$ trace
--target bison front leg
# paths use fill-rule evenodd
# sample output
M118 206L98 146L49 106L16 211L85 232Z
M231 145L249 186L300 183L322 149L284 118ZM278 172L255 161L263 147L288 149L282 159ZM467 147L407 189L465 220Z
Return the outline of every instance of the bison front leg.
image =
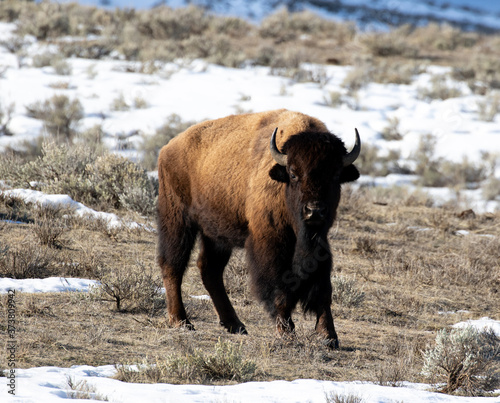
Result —
M338 349L339 347L339 343L337 335L335 330L333 318L331 311L330 304L327 304L322 311L317 312L316 330L325 340L325 344L331 348Z
M278 295L275 298L274 307L272 313L275 318L276 324L276 330L279 336L284 336L293 334L295 329L295 325L292 319L291 315L296 304L287 297L286 293L281 292L279 290L274 292Z
M293 255L293 250L287 250L285 246L292 243L281 240L273 240L268 236L254 236L248 239L246 244L247 254L249 261L249 271L251 276L253 292L264 304L276 324L276 330L279 335L286 335L294 332L295 326L292 319L292 313L296 306L298 300L291 287L294 285L293 280L289 280L286 274L290 272L291 259Z

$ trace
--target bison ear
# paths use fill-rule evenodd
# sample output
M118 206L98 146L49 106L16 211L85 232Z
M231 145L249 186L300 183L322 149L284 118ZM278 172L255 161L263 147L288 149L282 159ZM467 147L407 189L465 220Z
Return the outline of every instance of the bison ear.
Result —
M360 176L360 174L358 170L355 166L351 164L344 168L343 168L342 172L340 176L340 183L351 182L357 180Z
M269 172L270 177L274 180L279 182L288 183L289 179L286 169L287 168L278 164L275 164L271 169Z

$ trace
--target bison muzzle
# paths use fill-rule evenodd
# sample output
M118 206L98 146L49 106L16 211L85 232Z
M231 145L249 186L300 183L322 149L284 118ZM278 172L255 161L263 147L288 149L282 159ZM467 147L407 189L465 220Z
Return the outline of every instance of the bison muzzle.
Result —
M334 221L343 183L356 180L360 174L353 164L359 154L361 145L358 132L353 150L348 152L340 139L329 132L324 124L315 118L296 112L279 110L268 112L232 116L195 125L180 134L161 149L158 163L159 179L158 224L158 258L165 287L169 320L172 325L193 328L186 314L181 294L182 279L195 241L199 234L200 251L197 263L203 283L211 297L223 326L231 333L246 333L245 326L239 319L227 295L223 280L223 272L234 247L242 247L246 249L252 288L276 322L278 333L293 331L292 313L299 302L305 311L316 314L316 330L331 347L339 347L331 310L331 279L332 257L327 238L328 232Z

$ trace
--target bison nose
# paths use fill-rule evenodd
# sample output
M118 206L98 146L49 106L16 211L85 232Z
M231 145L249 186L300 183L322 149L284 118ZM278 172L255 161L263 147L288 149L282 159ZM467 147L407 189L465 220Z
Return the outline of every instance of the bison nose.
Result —
M306 220L321 220L325 218L326 212L326 207L324 203L320 202L308 202L304 205L303 210L303 219Z

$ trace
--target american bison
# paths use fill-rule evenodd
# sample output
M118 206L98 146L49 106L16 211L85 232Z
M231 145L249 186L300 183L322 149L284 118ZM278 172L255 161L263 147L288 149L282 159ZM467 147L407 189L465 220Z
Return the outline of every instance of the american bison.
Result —
M231 333L246 333L245 326L239 319L227 295L223 281L223 272L234 247L245 247L249 266L252 288L276 322L277 329L280 333L293 331L292 312L300 301L304 311L317 314L316 330L331 347L339 347L331 311L331 275L332 258L326 235L335 218L343 182L355 181L360 175L353 163L360 153L360 139L356 129L356 142L351 152L347 152L343 142L329 131L321 121L303 114L286 110L266 112L231 116L194 125L173 139L161 150L158 163L159 179L158 224L158 258L165 287L169 320L172 325L193 328L186 314L181 295L181 283L196 238L199 233L201 249L197 262L203 283L211 297L223 326Z

